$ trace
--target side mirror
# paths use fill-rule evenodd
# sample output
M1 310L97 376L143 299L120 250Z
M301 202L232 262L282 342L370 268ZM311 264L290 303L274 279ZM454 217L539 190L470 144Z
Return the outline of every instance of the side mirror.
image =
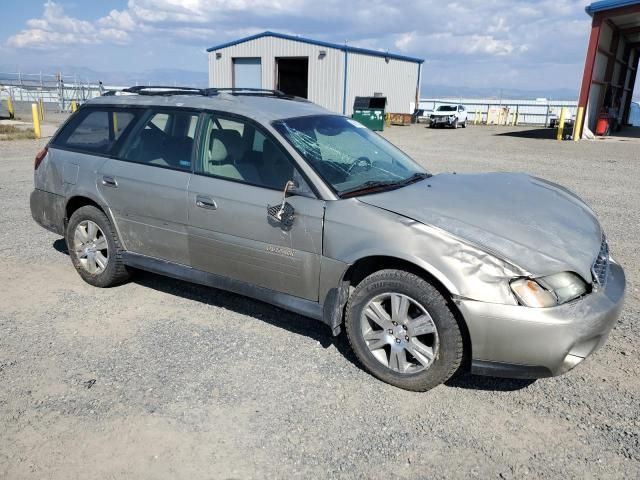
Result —
M295 180L291 180L287 181L284 187L283 196L283 202L285 198L289 196L298 194L299 185L298 184Z
M289 228L292 226L294 218L294 209L286 200L289 195L295 194L298 187L297 182L290 180L285 183L281 205L268 206L268 216L273 220L279 223L284 227Z

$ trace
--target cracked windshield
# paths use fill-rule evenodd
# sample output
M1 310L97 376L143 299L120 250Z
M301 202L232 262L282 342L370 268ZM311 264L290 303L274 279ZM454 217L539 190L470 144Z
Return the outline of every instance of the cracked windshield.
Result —
M340 196L369 193L389 188L396 188L428 177L426 171L398 149L379 136L352 119L330 115L295 118L276 122L275 127Z

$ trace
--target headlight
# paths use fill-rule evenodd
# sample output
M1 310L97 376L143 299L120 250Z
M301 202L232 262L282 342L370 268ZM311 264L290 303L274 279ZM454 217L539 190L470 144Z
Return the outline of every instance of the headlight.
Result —
M569 272L565 272L535 279L518 279L511 282L511 289L521 304L531 307L543 308L563 304L581 296L587 292L587 284L576 274Z

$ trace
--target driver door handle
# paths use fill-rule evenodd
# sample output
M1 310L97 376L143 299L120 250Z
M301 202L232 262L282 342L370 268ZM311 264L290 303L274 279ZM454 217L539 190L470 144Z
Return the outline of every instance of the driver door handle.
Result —
M217 210L217 204L211 197L207 196L197 195L195 201L196 206L202 208L212 210Z
M117 188L118 185L116 180L113 177L109 176L103 176L102 179L102 183L103 185L108 187Z

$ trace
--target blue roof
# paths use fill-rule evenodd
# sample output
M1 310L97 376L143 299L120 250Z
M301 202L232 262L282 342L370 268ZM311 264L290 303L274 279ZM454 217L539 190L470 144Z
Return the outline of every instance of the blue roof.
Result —
M294 41L350 52L379 57L389 58L417 63L422 63L426 60L423 59L385 52L349 46L344 44L336 44L307 38L268 31L264 32L208 48L207 53L264 37L272 37Z
M585 8L586 12L593 17L594 12L595 13L615 9L628 6L636 5L640 5L640 0L600 0L602 1L597 1L589 5Z

